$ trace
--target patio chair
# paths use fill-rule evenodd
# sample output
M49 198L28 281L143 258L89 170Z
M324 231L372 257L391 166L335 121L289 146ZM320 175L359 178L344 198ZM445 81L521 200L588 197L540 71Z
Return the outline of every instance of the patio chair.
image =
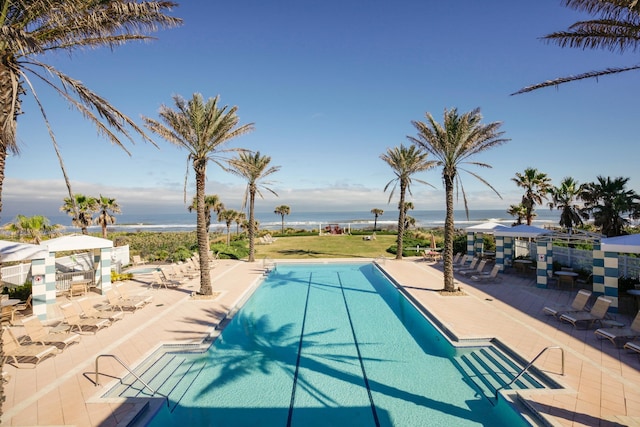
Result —
M140 255L133 255L132 258L133 264L134 266L147 264L146 263L146 261L142 259Z
M126 300L122 298L118 295L114 289L110 289L106 291L107 300L112 309L117 309L124 312L125 311L135 312L137 310L143 308L145 304L144 301L140 301Z
M151 287L157 286L159 290L163 286L166 290L170 287L176 288L180 286L180 283L181 282L167 279L166 276L162 275L161 272L153 272L153 281L149 283Z
M600 328L594 331L596 337L607 339L616 347L621 347L623 343L622 340L632 340L640 337L640 310L629 327L616 327Z
M500 265L497 264L493 266L491 271L487 273L483 273L471 276L471 280L481 282L492 282L497 281L502 279L498 275L501 269Z
M10 305L2 306L2 307L0 311L0 323L4 325L5 324L13 325L15 311L14 307Z
M464 276L468 276L476 274L482 274L486 264L487 264L487 260L486 259L482 259L478 264L477 262L477 267L474 269L461 270L457 271L460 274Z
M56 355L60 351L57 347L50 345L42 345L33 343L23 344L18 341L11 328L3 325L3 348L4 352L3 356L5 363L11 360L13 361L12 365L16 367L20 368L22 363L29 363L33 364L32 368L35 368L37 364L48 357Z
M14 307L16 311L25 311L31 309L32 309L32 294L30 294L26 301L22 301L15 305Z
M104 308L100 310L95 308L95 307L91 300L87 298L82 298L77 301L82 311L81 316L85 318L102 319L106 319L113 322L120 320L124 317L124 313L122 311L114 310L108 308Z
M558 305L546 306L543 308L543 312L548 315L551 315L555 317L559 317L561 315L566 312L573 312L584 311L587 304L592 293L588 290L580 290L576 295L571 305Z
M116 285L114 289L121 299L126 301L143 302L145 305L150 303L154 300L152 295L146 295L140 294L134 295L130 295L123 285Z
M565 321L570 323L577 328L579 324L586 324L588 329L592 327L596 323L600 322L604 319L606 315L612 300L604 296L599 296L591 310L588 312L584 311L563 313L560 317L560 321Z
M64 316L64 323L69 326L71 332L75 328L77 328L79 332L92 332L95 334L99 330L110 325L111 323L108 319L104 319L82 318L78 312L70 302L59 306Z
M59 332L61 333L52 332L51 328L45 327L37 316L33 315L22 320L22 323L26 331L27 336L30 342L45 345L54 345L61 351L66 349L69 345L80 342L80 335L69 332Z

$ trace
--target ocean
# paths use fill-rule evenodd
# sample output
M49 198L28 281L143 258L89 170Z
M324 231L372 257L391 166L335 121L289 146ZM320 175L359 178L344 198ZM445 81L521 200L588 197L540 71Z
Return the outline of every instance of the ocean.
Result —
M187 212L178 214L159 214L155 213L143 214L116 214L116 224L108 227L108 231L126 231L130 232L149 231L156 232L195 231L196 214ZM347 226L353 229L372 228L374 224L374 215L367 211L317 212L297 212L293 209L290 214L284 217L284 228L289 228L309 230L330 224L339 224L342 228ZM455 212L454 220L456 228L464 228L477 224L489 221L493 221L508 226L514 223L515 218L509 216L505 210L470 210L468 220L465 213L462 209ZM410 210L409 215L416 219L416 228L436 228L444 226L445 210ZM256 219L263 230L280 230L282 219L280 215L272 212L256 212ZM537 215L532 224L541 227L545 225L558 225L560 213L556 210L541 209L536 211ZM388 210L377 218L377 228L390 228L396 226L398 210ZM58 224L63 226L65 232L75 232L80 230L72 226L70 217L62 215L48 216L51 224ZM212 222L210 231L227 231L224 223ZM88 231L96 232L100 231L100 226L91 226ZM236 224L234 223L231 230L235 231Z

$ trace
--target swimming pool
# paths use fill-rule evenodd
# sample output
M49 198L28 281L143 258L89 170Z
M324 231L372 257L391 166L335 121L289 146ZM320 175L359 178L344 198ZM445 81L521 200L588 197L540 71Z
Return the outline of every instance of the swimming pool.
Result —
M142 267L140 268L135 268L131 270L128 270L127 273L134 274L149 274L155 271L159 271L159 268L155 267Z
M167 377L148 382L169 396L169 405L163 405L148 426L172 426L178 424L193 426L394 426L454 425L459 426L529 426L525 419L501 399L495 407L461 368L455 358L472 350L468 349L457 350L372 264L331 264L278 265L233 318L213 345L205 353L167 352L169 371L175 372ZM139 387L141 396L148 395Z

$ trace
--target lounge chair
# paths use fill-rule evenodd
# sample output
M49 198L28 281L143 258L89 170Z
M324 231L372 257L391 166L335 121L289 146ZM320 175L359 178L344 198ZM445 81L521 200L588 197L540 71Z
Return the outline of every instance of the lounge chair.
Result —
M79 332L93 332L94 334L99 330L110 325L111 323L108 319L104 319L82 318L71 302L60 306L60 310L62 311L64 318L64 323L69 326L71 331L75 328L77 328Z
M117 309L121 311L128 311L133 312L144 307L145 303L144 301L140 301L126 300L120 297L113 288L106 291L106 295L108 300L109 305L114 309Z
M470 276L471 280L481 282L491 282L501 280L501 279L498 275L501 269L500 265L497 264L493 266L491 271L487 273L483 273Z
M543 308L543 312L549 315L553 315L554 317L558 317L566 312L573 312L584 311L587 304L591 295L591 291L585 290L580 290L576 295L571 305L563 305L547 306Z
M142 294L130 295L123 285L115 285L115 290L119 297L124 300L135 301L140 301L146 304L150 304L153 300L153 295L146 295Z
M560 317L560 321L565 321L571 323L575 328L580 324L586 324L588 329L592 327L596 323L600 322L604 319L606 315L612 300L604 296L599 296L591 310L588 312L583 311L563 313Z
M470 263L467 266L466 261L470 257L467 255L465 255L462 260L460 264L456 266L456 265L453 266L454 272L457 272L467 270L475 270L476 267L479 261L479 258L475 257L472 258Z
M152 275L153 279L150 283L150 287L152 288L155 286L157 286L159 290L163 286L166 290L170 287L176 288L180 286L180 282L178 281L167 279L165 275L160 272L155 271Z
M22 320L22 324L23 324L30 342L45 345L53 345L62 350L66 349L70 344L78 343L80 339L80 335L69 332L59 332L61 333L52 332L50 328L44 326L37 316L33 315Z
M146 261L142 259L140 255L134 255L132 256L133 264L134 266L147 264L146 263Z
M484 259L477 263L477 267L474 269L462 270L456 271L460 274L464 276L468 276L476 274L482 274L483 271L487 262L488 261Z
M100 310L95 308L93 303L90 299L82 298L77 301L82 311L81 316L85 318L102 319L106 319L113 322L120 320L124 317L124 313L122 311L105 308Z
M32 363L34 368L39 363L46 358L50 356L54 356L60 351L57 347L50 345L42 345L33 343L25 344L21 344L16 337L10 327L4 326L3 341L3 346L4 352L3 357L5 362L12 360L11 364L17 367L23 367L17 364L26 363Z
M622 340L632 340L640 337L640 311L638 313L629 327L622 327L600 328L594 331L595 335L602 338L608 339L614 346L619 347L623 344Z
M626 342L628 343L624 344L624 349L631 350L639 354L640 356L640 343L634 342Z

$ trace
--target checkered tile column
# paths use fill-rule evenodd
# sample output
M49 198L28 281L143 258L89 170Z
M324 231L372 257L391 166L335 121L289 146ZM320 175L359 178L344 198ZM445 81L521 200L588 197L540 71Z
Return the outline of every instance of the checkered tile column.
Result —
M97 252L94 253L94 264L98 265L97 271L95 273L96 277L95 278L96 285L103 295L111 288L111 260L112 248L104 248Z
M474 233L472 232L468 232L467 235L467 255L471 256L475 256L474 243Z
M619 275L618 260L619 253L615 252L606 252L601 250L599 243L595 243L593 254L593 291L594 295L605 295L611 299L612 303L608 311L617 313L619 305L618 302L618 279Z
M478 256L478 257L482 254L484 243L484 237L482 233L477 233L475 237L474 252L474 256Z
M32 300L33 314L42 320L45 320L54 316L54 308L56 301L55 259L55 253L49 253L47 257L43 259L34 259L31 263L32 285Z
M542 288L548 288L548 279L547 270L553 270L553 263L552 242L545 239L541 239L536 242L537 254L537 259L534 260L536 267L536 279L537 287Z

